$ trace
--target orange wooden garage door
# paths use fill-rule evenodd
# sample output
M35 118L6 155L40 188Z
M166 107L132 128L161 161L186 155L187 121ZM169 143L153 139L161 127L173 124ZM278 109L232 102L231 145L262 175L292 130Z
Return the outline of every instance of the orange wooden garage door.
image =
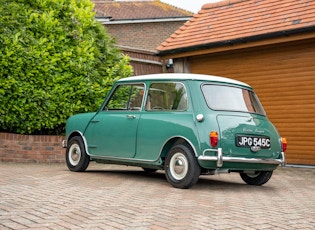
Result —
M291 164L300 164L315 165L315 44L315 40L281 45L247 49L192 57L190 59L192 73L202 73L223 76L233 78L250 84L258 95L270 119L276 126L280 132L281 136L286 137L288 141L287 162Z

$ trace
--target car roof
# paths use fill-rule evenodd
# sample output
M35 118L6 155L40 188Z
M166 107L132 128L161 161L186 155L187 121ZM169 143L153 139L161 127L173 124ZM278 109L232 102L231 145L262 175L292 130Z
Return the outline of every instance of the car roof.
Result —
M249 85L243 82L228 78L217 76L201 74L181 73L166 73L162 74L151 74L145 75L133 76L121 79L117 82L133 81L162 80L198 80L211 82L226 83L244 86L246 87L250 87Z

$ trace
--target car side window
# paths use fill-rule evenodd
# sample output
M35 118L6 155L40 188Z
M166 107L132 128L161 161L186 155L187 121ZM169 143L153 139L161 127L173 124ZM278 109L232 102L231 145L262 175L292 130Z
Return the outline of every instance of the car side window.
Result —
M186 110L188 106L187 95L185 87L182 83L176 82L156 82L151 84L149 89L148 92L146 103L146 107L145 107L147 111L160 110L182 111Z
M141 108L143 97L145 87L144 84L125 84L121 85L118 85L111 96L104 108L104 110L141 110Z

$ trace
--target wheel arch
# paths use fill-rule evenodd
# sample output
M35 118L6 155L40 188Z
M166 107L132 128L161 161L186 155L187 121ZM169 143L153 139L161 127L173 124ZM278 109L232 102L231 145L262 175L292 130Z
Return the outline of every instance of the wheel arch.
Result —
M69 143L70 139L77 136L77 137L81 137L84 145L85 150L88 156L89 155L90 155L88 151L87 144L87 142L82 132L77 130L76 130L72 132L68 135L67 139L67 143Z
M184 144L191 149L195 156L196 157L198 156L195 148L191 141L186 138L182 136L174 136L176 137L172 137L166 141L162 148L161 153L160 155L162 159L166 159L165 158L170 149L175 145L180 144Z

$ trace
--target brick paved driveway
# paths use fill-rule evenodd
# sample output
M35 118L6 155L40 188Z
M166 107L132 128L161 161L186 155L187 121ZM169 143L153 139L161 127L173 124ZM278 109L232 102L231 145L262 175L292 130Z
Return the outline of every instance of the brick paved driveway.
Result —
M167 229L315 229L315 169L279 168L268 183L262 187L249 186L243 183L237 174L223 174L211 176L202 176L197 184L193 188L186 190L175 189L168 184L162 171L151 175L145 173L138 168L121 166L91 164L86 173L75 173L68 171L64 164L24 164L0 163L0 229Z

